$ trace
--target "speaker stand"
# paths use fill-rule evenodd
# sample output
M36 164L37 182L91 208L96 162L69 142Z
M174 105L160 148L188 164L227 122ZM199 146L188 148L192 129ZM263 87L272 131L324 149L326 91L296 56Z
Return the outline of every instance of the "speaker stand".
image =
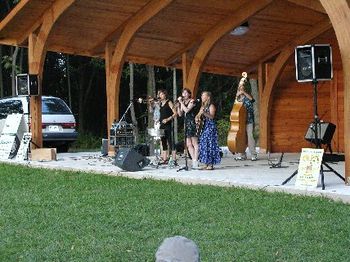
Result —
M317 149L321 149L321 142L319 138L318 140L318 133L320 122L320 120L318 116L317 101L317 83L318 83L317 79L313 79L312 84L313 82L313 91L314 119L314 123L315 131L314 129L315 137L314 135L316 147ZM329 165L323 158L321 164L320 170L321 180L322 190L326 189L325 188L324 177L324 172L332 172L345 182L345 178L332 168ZM287 183L298 173L298 169L296 169L291 176L286 179L282 184L283 186ZM324 166L328 168L328 170L324 170Z

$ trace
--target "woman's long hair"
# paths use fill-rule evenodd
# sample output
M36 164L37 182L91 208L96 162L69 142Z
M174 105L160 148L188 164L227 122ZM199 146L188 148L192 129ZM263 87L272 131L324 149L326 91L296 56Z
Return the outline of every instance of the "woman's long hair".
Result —
M212 93L209 91L203 91L202 94L206 93L207 97L208 95L208 100L204 102L202 102L202 107L205 108L209 108L210 105L212 101Z

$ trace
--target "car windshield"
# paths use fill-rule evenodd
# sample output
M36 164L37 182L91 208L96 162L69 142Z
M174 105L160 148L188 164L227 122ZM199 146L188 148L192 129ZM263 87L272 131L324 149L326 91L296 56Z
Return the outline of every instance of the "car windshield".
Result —
M0 101L0 119L4 119L10 114L21 113L22 115L23 111L23 106L21 101L19 100L2 100L4 101Z
M42 106L42 113L45 114L71 114L71 112L69 108L63 100L56 98L46 98L41 101L43 101Z

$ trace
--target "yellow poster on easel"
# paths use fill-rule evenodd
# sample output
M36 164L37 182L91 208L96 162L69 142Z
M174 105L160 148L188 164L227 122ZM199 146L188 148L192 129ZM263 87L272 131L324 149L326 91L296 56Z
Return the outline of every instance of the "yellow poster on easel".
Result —
M311 187L316 188L318 183L324 150L324 149L307 148L303 148L300 158L297 175L296 179L295 186L300 187Z

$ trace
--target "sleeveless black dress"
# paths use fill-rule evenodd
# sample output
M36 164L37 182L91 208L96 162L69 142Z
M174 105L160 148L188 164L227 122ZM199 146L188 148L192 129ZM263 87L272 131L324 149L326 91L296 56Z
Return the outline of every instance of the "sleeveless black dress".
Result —
M164 135L161 139L162 145L163 150L168 150L168 145L170 150L173 150L174 147L173 143L173 139L172 124L173 120L166 122L168 123L163 124L162 121L172 116L173 114L173 112L169 105L169 101L168 99L164 105L160 104L160 128L163 129L164 129Z
M191 110L186 113L185 114L184 118L185 124L185 130L186 138L193 137L197 137L197 130L195 121L196 109L195 105ZM190 102L189 100L186 105L186 102L185 104L186 108Z

